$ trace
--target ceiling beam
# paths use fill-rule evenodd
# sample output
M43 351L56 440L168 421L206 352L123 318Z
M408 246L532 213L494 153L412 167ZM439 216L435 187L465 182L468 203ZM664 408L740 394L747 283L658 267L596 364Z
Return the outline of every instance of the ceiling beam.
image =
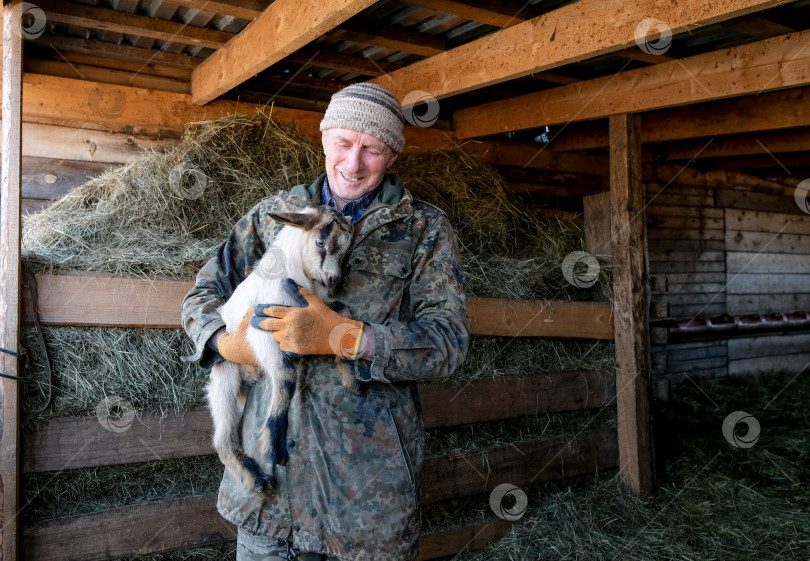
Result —
M505 132L600 118L616 114L640 112L786 88L810 84L810 30L690 57L649 67L619 73L568 86L564 86L460 110L454 115L459 138L471 138Z
M267 5L268 1L262 2L250 2L254 6L235 4L237 3L209 0L171 0L170 3L179 6L229 16L250 21L259 15Z
M332 34L343 40L357 42L428 57L439 54L460 46L459 42L447 39L439 36L422 33L408 29L403 29L385 25L376 20L355 18L351 21L343 24Z
M676 8L659 0L637 0L633 3L598 0L581 0L548 13L408 66L372 81L390 89L401 101L409 91L422 90L439 99L605 54L633 46L638 23L651 17L666 21L673 34L725 20L783 3L785 0L727 0L723 2L687 2Z
M208 103L258 73L296 51L374 3L375 0L335 0L324 3L301 2L297 0L275 0L269 7L230 42L218 50L195 69L192 75L192 102L197 105Z
M527 3L508 0L399 0L406 4L424 7L443 13L455 15L462 18L502 28L513 26L530 18L530 11Z
M74 53L103 56L112 59L141 62L147 64L159 64L181 68L192 69L205 59L203 58L125 45L104 41L90 40L81 38L50 35L45 35L32 42L37 45L48 49L57 54Z
M300 64L309 64L316 67L328 68L342 72L355 73L366 76L378 76L402 67L402 65L364 57L345 54L311 48L302 48L289 56L284 60Z
M701 138L708 138L733 134L750 133L799 127L810 127L810 87L800 87L758 95L692 105L652 112L642 115L642 139L644 143ZM608 145L607 124L600 122L568 125L563 132L552 140L551 147L554 151L572 151L604 147Z
M644 149L643 160L648 161L663 158L667 161L683 161L692 159L723 158L741 156L776 154L791 152L810 152L810 128L805 128L780 131L763 131L753 134L710 139L700 139L683 141L659 146L649 145Z
M128 34L160 40L217 49L234 36L233 34L211 29L184 24L141 15L122 12L102 7L88 6L56 0L38 0L37 5L46 12L47 20L86 28Z

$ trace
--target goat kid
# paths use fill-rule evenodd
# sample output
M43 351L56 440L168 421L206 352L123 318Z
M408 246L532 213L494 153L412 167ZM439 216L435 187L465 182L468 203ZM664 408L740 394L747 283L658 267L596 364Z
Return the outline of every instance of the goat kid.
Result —
M346 217L330 208L322 206L309 206L295 212L274 212L268 216L284 225L271 245L246 279L238 285L230 299L218 309L230 334L234 332L247 310L258 304L271 303L282 306L300 305L300 295L292 280L327 302L340 284L342 263L350 247L352 236L352 225ZM260 491L264 486L275 487L274 477L264 472L256 461L245 453L241 440L241 419L249 388L266 376L272 385L272 398L260 439L260 453L274 464L285 464L289 458L286 443L289 407L297 379L296 366L279 348L271 333L251 327L247 331L246 339L259 364L259 368L222 361L213 366L207 390L207 397L214 427L213 443L221 461L246 488ZM336 357L344 387L358 394L362 386L352 374L349 360ZM339 302L331 302L330 307L345 315L346 311Z

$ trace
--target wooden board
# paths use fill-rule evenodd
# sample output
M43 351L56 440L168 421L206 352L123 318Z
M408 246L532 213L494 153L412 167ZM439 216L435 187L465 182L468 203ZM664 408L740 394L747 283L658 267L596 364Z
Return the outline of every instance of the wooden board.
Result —
M810 333L785 333L781 334L763 335L749 338L737 338L728 340L728 356L730 360L736 360L796 354L810 352Z
M768 232L744 232L737 230L728 230L726 234L726 247L729 252L755 252L764 250L771 254L782 253L788 254L805 253L810 246L810 235L792 234L775 234Z
M725 189L715 191L717 206L731 208L749 210L758 210L767 209L772 212L794 214L801 215L803 212L796 203L794 196L779 196L771 194L748 191L741 191Z
M606 3L599 0L580 0L451 50L415 63L372 81L390 89L400 101L411 90L424 90L439 99L542 71L546 71L582 60L617 51L635 45L635 31L639 23L646 18L655 17L666 22L674 34L696 27L746 14L773 5L778 2L728 0L721 5L685 5L676 10L666 8L653 0L646 0L624 5Z
M57 275L38 275L40 320L45 325L83 325L145 327L180 327L180 308L183 297L194 285L190 282L159 279L146 280L135 277L124 277L101 273L66 273ZM612 313L609 304L581 302L513 302L488 298L469 298L466 310L473 321L472 333L476 335L571 337L605 339L613 339ZM31 309L26 294L24 298L25 316L30 321Z
M649 379L646 314L646 299L643 278L647 270L644 247L644 193L641 177L641 160L640 117L636 115L621 115L610 118L611 195L613 244L616 266L614 273L614 302L616 354L616 376L620 471L633 494L642 496L652 491L653 482L652 448L649 407Z
M82 515L45 522L24 528L24 543L28 551L28 558L40 561L84 561L108 559L112 556L144 555L161 551L210 545L236 540L236 528L220 517L215 508L216 494L173 499L131 507L124 507L87 515ZM487 544L503 537L512 527L514 523L504 520L496 520L471 526L450 529L420 536L418 561L422 561L482 548ZM76 540L76 535L90 535L91 539ZM193 528L186 528L186 524L194 524Z
M806 373L810 367L810 352L778 356L769 356L750 359L735 360L729 361L728 368L729 375L755 374L777 372Z
M90 179L99 175L108 168L108 164L91 162L23 156L22 161L22 193L24 197L32 199L56 199L61 197L70 190L85 183Z
M23 41L18 27L21 23L18 15L23 5L19 0L3 4L2 133L3 144L0 178L0 347L18 352L20 346L20 297L21 275L20 244L21 222L20 216L22 172L21 168L22 74ZM18 381L3 377L0 386L0 561L17 561L18 552L19 508L20 390ZM0 353L0 372L12 376L22 375L17 358L5 353Z
M26 435L22 455L22 472L43 472L189 457L215 453L211 447L212 429L209 413L205 407L195 407L181 416L171 415L164 417L154 412L141 413L124 432L116 433L105 429L95 416L58 419L43 422L38 430ZM447 382L419 385L419 393L424 413L424 422L427 429L570 410L603 407L615 403L615 385L608 373L593 371L566 371L512 377L502 380L480 380L462 384Z
M727 313L735 315L741 315L758 313L763 314L777 312L810 311L810 293L803 293L801 294L769 294L747 295L728 295L726 301Z
M459 110L454 115L458 137L466 139L507 132L588 120L623 113L648 111L748 94L755 94L810 83L810 73L807 69L810 53L803 52L810 34L806 31L684 58L670 62L608 75L576 84L554 88ZM671 12L667 19L672 21ZM515 26L505 33L521 26Z
M727 294L777 294L810 293L810 277L806 274L758 274L738 273L734 274L728 273Z
M810 216L803 214L799 215L761 211L725 209L727 231L758 232L768 232L776 234L791 234L810 235Z
M810 245L799 248L804 253L797 252L792 254L741 252L727 252L726 263L726 269L729 274L736 273L790 274L805 274L810 273Z
M610 221L610 192L605 192L583 197L583 211L584 228L583 232L585 251L592 254L612 254L613 250L611 238L612 233Z
M325 3L302 3L298 0L276 0L225 46L219 48L192 72L192 103L205 104L225 93L294 52L373 4L375 0L335 0Z
M617 445L615 428L581 433L573 437L562 437L516 444L439 458L428 458L425 463L423 481L423 504L429 504L448 499L489 492L502 482L520 486L590 473L617 466Z
M23 540L28 558L40 561L91 561L203 546L235 539L235 528L215 513L216 494L173 499L52 520L23 528ZM440 458L430 458L425 461L423 484L423 503L429 504L443 499L487 492L504 481L518 486L582 474L615 467L617 460L616 430L606 429L582 433L570 438L561 437L488 449ZM427 559L447 554L453 548L469 544L470 528L451 530L444 538L432 537L426 542L420 558ZM507 527L500 523L492 528L478 524L473 531L473 543L481 545L491 539L497 539Z

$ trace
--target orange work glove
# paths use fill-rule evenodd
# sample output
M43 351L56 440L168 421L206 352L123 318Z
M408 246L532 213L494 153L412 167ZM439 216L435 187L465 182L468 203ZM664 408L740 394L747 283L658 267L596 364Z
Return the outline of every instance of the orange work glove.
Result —
M232 334L226 332L220 336L218 343L218 351L225 360L235 363L252 366L259 366L256 359L246 340L246 335L253 313L253 309L248 309L239 324L235 332Z
M294 294L301 303L301 307L290 306L259 305L254 308L255 316L251 321L251 326L272 332L273 338L279 343L281 351L301 355L335 355L355 360L358 354L364 326L362 322L349 319L332 310L314 294L290 281L290 289L299 291L300 295Z

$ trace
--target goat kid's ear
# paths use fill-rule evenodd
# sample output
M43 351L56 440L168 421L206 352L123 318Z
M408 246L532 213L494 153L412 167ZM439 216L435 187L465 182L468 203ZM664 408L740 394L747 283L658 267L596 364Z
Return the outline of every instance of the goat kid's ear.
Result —
M312 229L318 222L317 216L313 214L300 212L268 212L268 216L274 220L283 224L306 230Z

